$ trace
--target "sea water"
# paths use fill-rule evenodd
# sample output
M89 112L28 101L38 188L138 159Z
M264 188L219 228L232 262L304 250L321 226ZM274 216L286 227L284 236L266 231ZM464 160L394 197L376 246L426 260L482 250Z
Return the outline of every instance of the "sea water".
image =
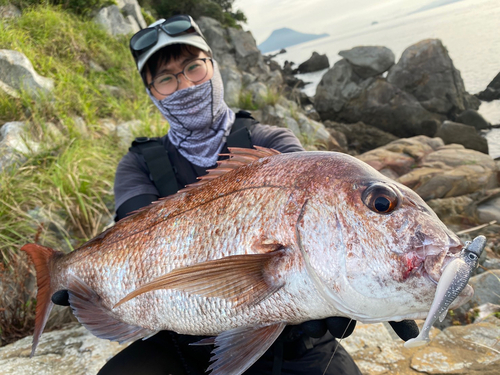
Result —
M277 55L274 59L282 65L286 60L294 62L296 67L311 56L313 51L327 55L331 66L343 57L338 55L338 51L350 49L357 46L384 46L392 50L398 61L403 51L408 47L422 40L432 38L440 39L447 49L456 69L460 71L466 90L472 94L482 91L500 71L500 0L464 0L436 8L384 21L352 31L346 32L336 30L334 23L329 30L325 30L331 36L287 48L285 54ZM500 100L482 103L478 111L492 124L500 124ZM316 87L326 70L317 72L297 75L297 77L309 83L303 90L309 96L315 96ZM485 133L488 142L490 155L495 158L500 157L500 129L493 129Z

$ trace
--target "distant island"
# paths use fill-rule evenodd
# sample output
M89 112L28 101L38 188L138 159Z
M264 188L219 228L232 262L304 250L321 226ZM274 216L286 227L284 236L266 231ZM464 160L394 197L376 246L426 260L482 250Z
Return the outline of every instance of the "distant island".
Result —
M274 30L271 34L265 41L258 45L259 50L263 53L266 53L309 41L329 36L329 34L307 34L295 31L289 28L280 28L282 29Z

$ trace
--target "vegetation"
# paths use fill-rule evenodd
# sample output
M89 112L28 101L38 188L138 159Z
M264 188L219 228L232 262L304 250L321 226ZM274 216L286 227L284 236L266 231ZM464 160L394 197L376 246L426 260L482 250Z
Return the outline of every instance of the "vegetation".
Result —
M0 124L12 121L23 121L27 126L25 154L18 156L24 161L13 168L7 168L0 172L0 289L4 288L0 295L0 345L26 335L32 328L35 304L27 289L28 278L27 257L18 250L24 243L35 242L60 250L69 251L100 232L111 222L113 202L112 184L117 163L128 147L119 143L116 135L105 126L102 119L115 123L136 119L142 120L141 135L160 136L166 133L168 124L164 121L147 96L128 49L128 38L113 38L92 22L67 10L63 6L33 5L24 9L22 17L0 24L0 49L17 50L26 55L40 75L53 79L54 89L51 95L34 100L26 92L16 98L0 93ZM9 283L24 286L18 290L8 287Z
M232 7L235 0L139 0L141 6L151 11L159 18L167 18L173 15L180 14L189 14L196 19L202 16L207 16L218 20L223 26L238 27L239 22L246 22L246 16L239 10L233 11Z

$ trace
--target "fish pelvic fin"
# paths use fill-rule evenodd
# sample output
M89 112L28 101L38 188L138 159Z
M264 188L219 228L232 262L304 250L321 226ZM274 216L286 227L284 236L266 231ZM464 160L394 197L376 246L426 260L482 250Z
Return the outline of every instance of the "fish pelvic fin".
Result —
M251 254L231 256L176 269L147 283L130 293L118 302L114 308L146 292L161 289L175 289L206 297L217 297L231 301L233 306L252 305L257 304L277 291L284 285L283 281L273 277L274 271L278 268L276 264L286 257L285 249L263 254Z
M35 327L33 337L32 350L29 357L33 357L40 338L48 319L54 304L51 300L51 297L54 291L52 290L51 285L50 264L52 259L57 255L62 253L47 247L36 244L26 244L19 250L26 252L31 260L34 264L36 272L37 286L37 300L35 318Z
M74 315L84 327L97 337L121 343L134 341L138 339L154 335L157 331L152 330L138 326L131 325L121 321L115 317L111 311L103 305L101 297L81 279L74 275L69 276L69 302Z
M260 327L248 327L235 329L222 333L215 338L215 347L212 353L211 361L215 361L208 367L207 371L212 370L211 375L239 375L243 373L265 353L278 337L286 326L286 324L282 322L276 324Z

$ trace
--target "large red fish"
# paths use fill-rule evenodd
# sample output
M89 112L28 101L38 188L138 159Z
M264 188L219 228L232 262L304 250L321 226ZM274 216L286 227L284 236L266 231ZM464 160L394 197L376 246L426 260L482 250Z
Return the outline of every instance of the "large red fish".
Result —
M78 320L98 337L121 341L131 340L150 335L159 330L171 330L182 334L217 335L212 374L240 374L267 350L286 325L333 316L343 316L366 322L395 321L425 317L430 308L443 267L461 250L461 243L416 193L384 176L366 164L348 155L331 152L307 152L280 154L269 150L232 149L232 157L193 186L137 212L68 255L32 243L22 247L35 263L39 288L33 354L53 304L50 298L59 291L68 290L70 304ZM470 285L456 298L455 306L465 302L472 294Z

